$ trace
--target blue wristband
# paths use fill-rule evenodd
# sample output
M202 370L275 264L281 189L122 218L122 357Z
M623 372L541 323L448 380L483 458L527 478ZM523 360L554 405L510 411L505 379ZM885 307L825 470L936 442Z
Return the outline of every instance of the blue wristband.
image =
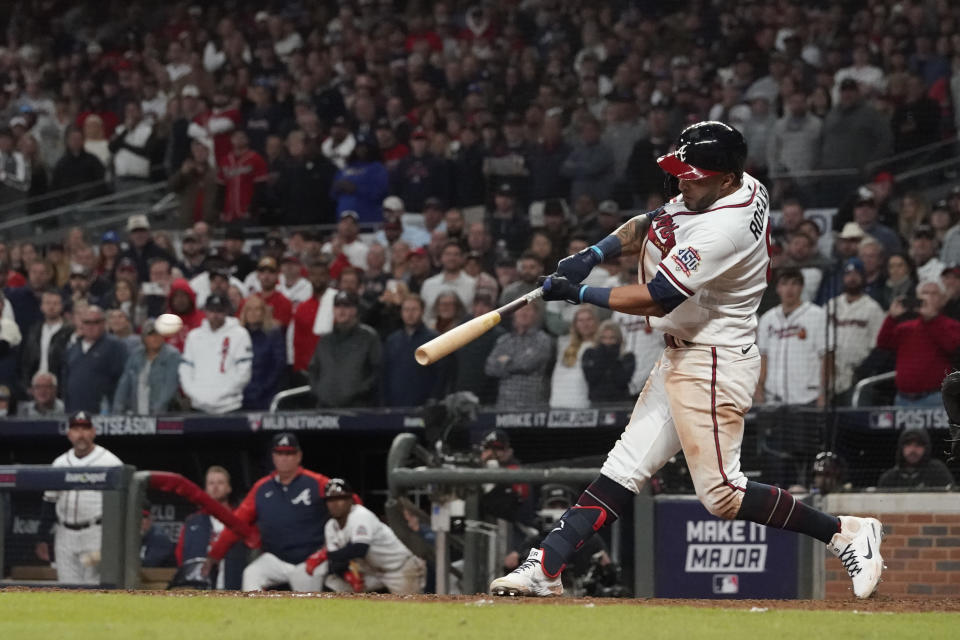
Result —
M596 245L589 246L590 251L596 255L601 263L604 259L604 255L602 250Z
M601 252L604 259L616 257L620 255L622 250L622 244L620 239L615 235L609 235L595 245Z
M586 285L582 285L579 291L579 299L581 303L589 303L602 308L609 308L609 300L611 292L611 288L599 287L594 287Z

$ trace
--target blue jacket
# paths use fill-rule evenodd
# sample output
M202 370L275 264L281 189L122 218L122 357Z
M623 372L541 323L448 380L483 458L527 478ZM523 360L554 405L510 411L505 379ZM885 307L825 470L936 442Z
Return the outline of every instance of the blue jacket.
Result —
M78 340L67 349L61 371L60 380L66 412L71 413L81 410L96 414L100 414L104 404L109 405L124 369L128 355L126 346L117 338L105 333L84 355L82 348L82 341Z
M324 545L324 527L329 516L322 496L329 478L321 474L301 469L286 487L278 481L275 474L261 478L251 489L234 513L241 521L251 524L256 523L261 535L261 550L292 564L298 564ZM208 555L216 561L224 558L228 550L239 539L231 530L225 529L214 543Z
M179 387L178 370L182 355L170 345L164 344L154 360L148 375L149 397L149 411L152 415L169 411L169 405ZM139 376L146 363L145 350L141 344L130 354L113 398L113 413L119 414L129 411L137 412L137 396Z
M14 311L17 324L20 329L22 336L27 336L31 327L35 324L42 321L43 316L40 310L40 296L28 285L21 287L4 289L4 295Z
M421 324L412 334L408 334L405 328L398 329L389 335L385 342L383 356L383 382L384 406L393 407L418 407L433 395L437 386L439 369L436 363L426 368L417 364L415 358L416 349L439 334Z
M196 512L187 517L183 524L176 549L177 564L181 565L185 562L201 558L206 558L210 546L214 539L211 518L208 514L201 512ZM240 590L242 586L242 574L246 564L246 553L244 545L238 542L232 545L224 558L225 562L225 575L224 588L230 590Z
M388 173L384 165L378 161L368 163L354 163L339 171L334 178L331 195L337 202L337 215L346 210L352 210L358 213L360 223L373 223L382 221L382 202L387 194L389 179ZM351 193L342 192L335 187L340 180L347 180L353 183L356 187L355 191Z
M283 332L278 328L265 333L262 329L248 329L251 339L253 353L251 381L243 390L243 408L250 410L265 410L269 408L271 400L276 393L280 377L286 365L286 347Z

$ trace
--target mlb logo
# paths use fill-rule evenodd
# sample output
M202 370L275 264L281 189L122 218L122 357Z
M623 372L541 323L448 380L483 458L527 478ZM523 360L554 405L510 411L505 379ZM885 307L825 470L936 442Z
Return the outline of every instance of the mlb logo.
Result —
M885 411L878 412L875 412L870 415L871 428L876 429L890 429L894 427L895 421L893 412Z
M737 574L717 574L713 576L713 594L726 595L737 594L739 591L739 579Z

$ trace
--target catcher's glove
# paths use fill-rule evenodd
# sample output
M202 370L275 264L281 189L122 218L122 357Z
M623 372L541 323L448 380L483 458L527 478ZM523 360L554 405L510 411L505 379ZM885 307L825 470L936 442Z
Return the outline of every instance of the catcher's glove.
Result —
M960 458L960 371L955 371L946 376L941 387L943 404L947 414L950 425L950 437L948 441L951 445L949 453L948 462Z

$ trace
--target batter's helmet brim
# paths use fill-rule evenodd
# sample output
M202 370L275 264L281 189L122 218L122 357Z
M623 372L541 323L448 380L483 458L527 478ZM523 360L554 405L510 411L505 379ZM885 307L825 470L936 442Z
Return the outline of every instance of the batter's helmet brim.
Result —
M724 172L704 169L696 167L685 162L678 157L674 151L658 158L657 163L664 171L682 180L697 180L723 173Z

